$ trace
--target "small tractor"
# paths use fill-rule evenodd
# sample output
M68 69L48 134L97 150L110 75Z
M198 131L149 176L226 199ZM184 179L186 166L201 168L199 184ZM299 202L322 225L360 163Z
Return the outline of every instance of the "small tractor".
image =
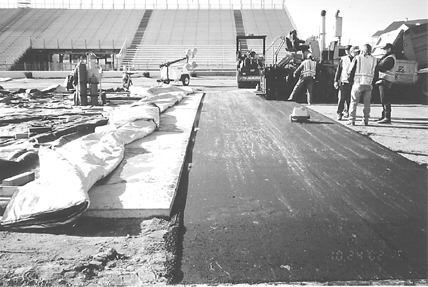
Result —
M260 85L260 80L264 70L265 60L265 49L266 35L262 35L258 36L251 35L247 36L240 35L236 37L236 40L237 72L236 71L237 84L238 88L254 88L258 85Z
M182 58L160 64L160 78L157 82L162 82L168 84L172 81L181 81L184 86L188 86L190 82L190 74L189 70L194 70L197 66L196 62L189 63L189 60L194 58L197 52L197 48L186 50L186 55ZM173 65L182 61L186 61L185 65Z

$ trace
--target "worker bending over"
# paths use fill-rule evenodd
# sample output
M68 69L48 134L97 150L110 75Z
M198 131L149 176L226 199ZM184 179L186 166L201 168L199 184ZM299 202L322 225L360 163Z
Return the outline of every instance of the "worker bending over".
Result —
M356 113L357 106L360 98L362 95L364 106L363 111L364 117L362 123L367 126L368 124L370 113L370 103L371 99L372 87L375 81L375 71L377 64L376 58L371 55L371 47L368 43L362 46L361 53L353 59L350 67L349 78L349 82L353 84L351 92L350 115L348 125L355 125Z
M316 74L316 61L314 61L311 54L307 52L306 58L294 72L294 78L300 73L300 77L287 101L294 101L297 94L301 92L304 88L307 92L307 102L309 106L312 103L313 85Z

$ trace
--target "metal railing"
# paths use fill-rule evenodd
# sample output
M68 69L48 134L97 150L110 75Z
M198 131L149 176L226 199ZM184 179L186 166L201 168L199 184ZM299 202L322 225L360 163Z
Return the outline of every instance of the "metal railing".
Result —
M113 0L89 0L29 0L25 1L7 0L0 0L0 8L47 8L70 9L285 9L285 0L184 0Z
M235 47L232 45L197 45L183 44L181 45L143 45L137 46L134 58L130 61L124 62L124 64L138 70L154 70L159 69L159 65L164 62L173 60L184 56L186 49L197 47L198 51L194 59L189 60L196 62L199 70L229 70L234 69L236 57L235 56Z

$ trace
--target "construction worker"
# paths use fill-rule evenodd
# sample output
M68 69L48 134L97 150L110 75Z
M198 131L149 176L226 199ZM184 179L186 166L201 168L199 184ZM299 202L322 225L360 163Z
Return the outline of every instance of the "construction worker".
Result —
M346 105L349 112L351 89L351 85L348 79L348 70L350 66L353 59L352 49L352 45L347 45L345 51L346 55L340 58L340 61L336 71L335 76L334 85L335 89L339 89L338 96L337 120L342 120L344 110L346 102ZM346 119L349 115L345 115Z
M386 54L381 58L378 65L379 75L379 79L376 83L379 87L379 91L381 103L383 109L381 118L377 122L382 124L391 123L391 93L392 81L394 80L394 76L393 72L395 65L396 61L396 57L394 53L394 48L392 44L388 43L381 49L385 50Z
M312 94L313 84L316 74L316 63L313 59L311 53L306 53L306 58L295 71L293 75L296 77L300 72L300 77L287 101L291 101L295 100L296 95L301 92L302 89L306 89L307 93L307 102L309 106L312 101Z
M74 105L78 105L85 106L87 105L87 72L86 65L83 60L83 57L80 57L79 61L76 66L73 73L73 83L75 87L74 101Z
M364 44L361 49L361 53L354 58L351 64L349 72L349 82L353 84L351 92L350 115L348 125L355 125L356 113L357 106L360 98L362 95L364 104L363 115L364 113L363 123L366 127L368 124L370 113L370 103L371 99L372 87L375 81L375 71L377 64L376 58L371 55L372 47L368 44Z
M297 31L295 30L293 30L289 32L289 37L286 38L286 43L288 52L289 51L296 52L300 50L302 50L301 44L305 43L305 41L299 39L297 35Z
M89 85L89 90L90 94L91 102L92 105L96 105L101 104L99 97L98 89L98 85L99 83L100 85L102 76L100 72L100 68L98 65L97 60L97 56L92 52L91 52L87 54L87 74L88 72L87 78Z
M123 66L123 71L122 80L123 88L127 91L129 91L129 87L132 85L133 85L131 77L130 67Z

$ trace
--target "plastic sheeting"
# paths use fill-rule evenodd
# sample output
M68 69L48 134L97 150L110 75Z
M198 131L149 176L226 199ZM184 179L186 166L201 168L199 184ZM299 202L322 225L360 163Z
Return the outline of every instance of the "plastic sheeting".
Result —
M89 189L99 180L106 176L118 166L124 157L125 145L150 134L160 125L159 113L179 102L188 91L173 87L146 89L151 96L132 105L123 107L113 111L109 117L109 125L96 128L95 132L55 149L41 148L39 152L40 164L40 177L24 186L13 196L5 211L1 223L2 227L19 228L41 228L58 226L72 222L87 209L90 203L88 193Z

